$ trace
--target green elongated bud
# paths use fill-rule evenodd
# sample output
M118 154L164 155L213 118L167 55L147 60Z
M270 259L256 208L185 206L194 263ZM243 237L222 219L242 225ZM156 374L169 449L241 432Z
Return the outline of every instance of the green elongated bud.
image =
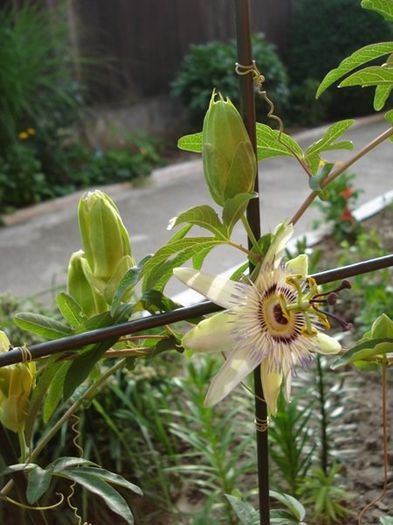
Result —
M202 135L202 152L205 177L211 194L216 203L222 206L226 201L240 193L248 193L253 192L256 174L256 158L247 132L241 117L236 108L228 98L224 100L222 96L213 91L208 110L204 119Z
M84 194L79 203L78 213L79 227L85 256L93 274L97 279L109 280L116 269L120 259L127 255L132 257L129 236L127 231L122 221L116 205L109 196L98 190Z
M82 311L87 317L91 317L102 312L107 311L108 307L102 295L91 285L84 272L83 263L88 264L83 251L81 250L73 253L70 259L67 275L67 290L69 294L80 306Z
M29 406L29 398L32 390L35 384L36 367L34 362L29 362L25 363L20 363L1 368L0 371L0 422L7 428L15 432L23 431ZM8 351L11 345L5 333L0 330L0 352Z

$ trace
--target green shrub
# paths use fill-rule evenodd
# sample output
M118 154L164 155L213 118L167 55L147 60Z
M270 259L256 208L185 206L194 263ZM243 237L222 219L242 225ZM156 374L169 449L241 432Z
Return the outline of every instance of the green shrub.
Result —
M172 84L172 94L179 98L189 110L192 120L201 127L203 117L209 102L213 88L217 88L223 95L229 97L237 106L239 99L239 83L238 76L235 72L236 54L236 47L233 41L229 43L213 42L202 45L193 45L184 59L176 78ZM252 36L253 55L258 67L267 80L265 85L269 95L276 105L278 110L286 106L288 95L288 88L286 71L273 46L267 42L262 34ZM258 101L258 120L262 120L261 114L265 115L267 111L266 102Z
M392 25L387 23L377 14L366 11L361 8L359 0L298 0L294 5L287 57L286 61L291 82L291 90L296 86L300 88L311 79L321 81L327 72L338 65L340 61L357 49L369 43L391 40L393 35ZM372 94L367 90L360 90L354 87L339 91L332 89L326 115L329 120L353 115L364 114L372 110ZM303 113L307 119L308 105L305 101ZM324 103L324 97L320 100Z

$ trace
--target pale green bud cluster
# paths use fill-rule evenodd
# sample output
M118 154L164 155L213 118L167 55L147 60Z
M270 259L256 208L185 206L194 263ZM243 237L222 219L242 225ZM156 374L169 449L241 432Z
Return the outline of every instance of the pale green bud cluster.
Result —
M202 152L205 177L211 194L216 203L223 206L226 200L230 199L240 193L248 193L253 192L256 175L256 160L252 145L241 117L236 108L229 99L224 100L221 94L217 94L213 91L208 110L205 116L202 134Z
M120 281L129 268L135 264L132 257L129 236L121 218L117 207L111 198L101 191L95 190L84 195L80 201L78 211L78 220L83 250L74 253L71 257L68 269L68 292L81 307L83 312L89 317L108 310Z
M0 422L7 428L15 432L19 432L24 430L26 418L28 412L30 395L35 383L36 367L34 362L28 362L26 363L19 363L5 367L0 368ZM0 352L4 352L8 351L11 345L7 336L4 332L0 331Z

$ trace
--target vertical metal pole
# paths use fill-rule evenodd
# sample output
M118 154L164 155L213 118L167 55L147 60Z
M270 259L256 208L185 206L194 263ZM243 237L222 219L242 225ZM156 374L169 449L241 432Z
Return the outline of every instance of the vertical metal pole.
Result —
M261 381L260 369L259 365L254 372L255 396L255 411L257 426L256 438L257 442L258 472L259 502L260 525L270 525L269 494L268 447L268 438L267 425L260 424L267 421L267 407L264 399ZM245 66L252 65L251 33L250 26L250 9L249 0L235 0L237 48L238 63ZM256 153L255 100L252 74L240 76L240 110L253 147ZM260 218L259 199L251 200L247 209L247 219L256 238L260 239ZM258 179L256 176L255 191L259 190Z

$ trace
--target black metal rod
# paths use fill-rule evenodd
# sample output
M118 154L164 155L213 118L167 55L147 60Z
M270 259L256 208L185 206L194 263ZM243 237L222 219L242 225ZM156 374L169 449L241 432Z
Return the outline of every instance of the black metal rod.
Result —
M220 311L220 307L209 301L205 301L196 305L180 308L172 311L143 318L66 337L29 346L29 351L34 359L69 350L77 350L89 344L127 335L208 314ZM393 254L322 272L311 275L319 285L358 275L393 266ZM11 365L23 361L23 353L18 346L11 350L0 354L0 367Z
M267 425L261 424L267 420L267 406L264 401L260 365L258 365L254 371L255 409L255 415L257 423L256 428L258 479L259 511L261 525L270 525L269 481L268 444L268 434ZM251 42L250 11L250 5L249 0L235 0L237 47L238 63L244 66L252 66L253 62ZM254 80L252 74L246 74L239 77L240 97L240 111L256 155L256 125ZM247 219L255 238L259 239L261 235L259 198L250 201L247 210ZM256 176L254 189L257 193L259 189L258 176ZM248 243L250 249L253 244L249 238ZM254 268L250 262L250 274Z

